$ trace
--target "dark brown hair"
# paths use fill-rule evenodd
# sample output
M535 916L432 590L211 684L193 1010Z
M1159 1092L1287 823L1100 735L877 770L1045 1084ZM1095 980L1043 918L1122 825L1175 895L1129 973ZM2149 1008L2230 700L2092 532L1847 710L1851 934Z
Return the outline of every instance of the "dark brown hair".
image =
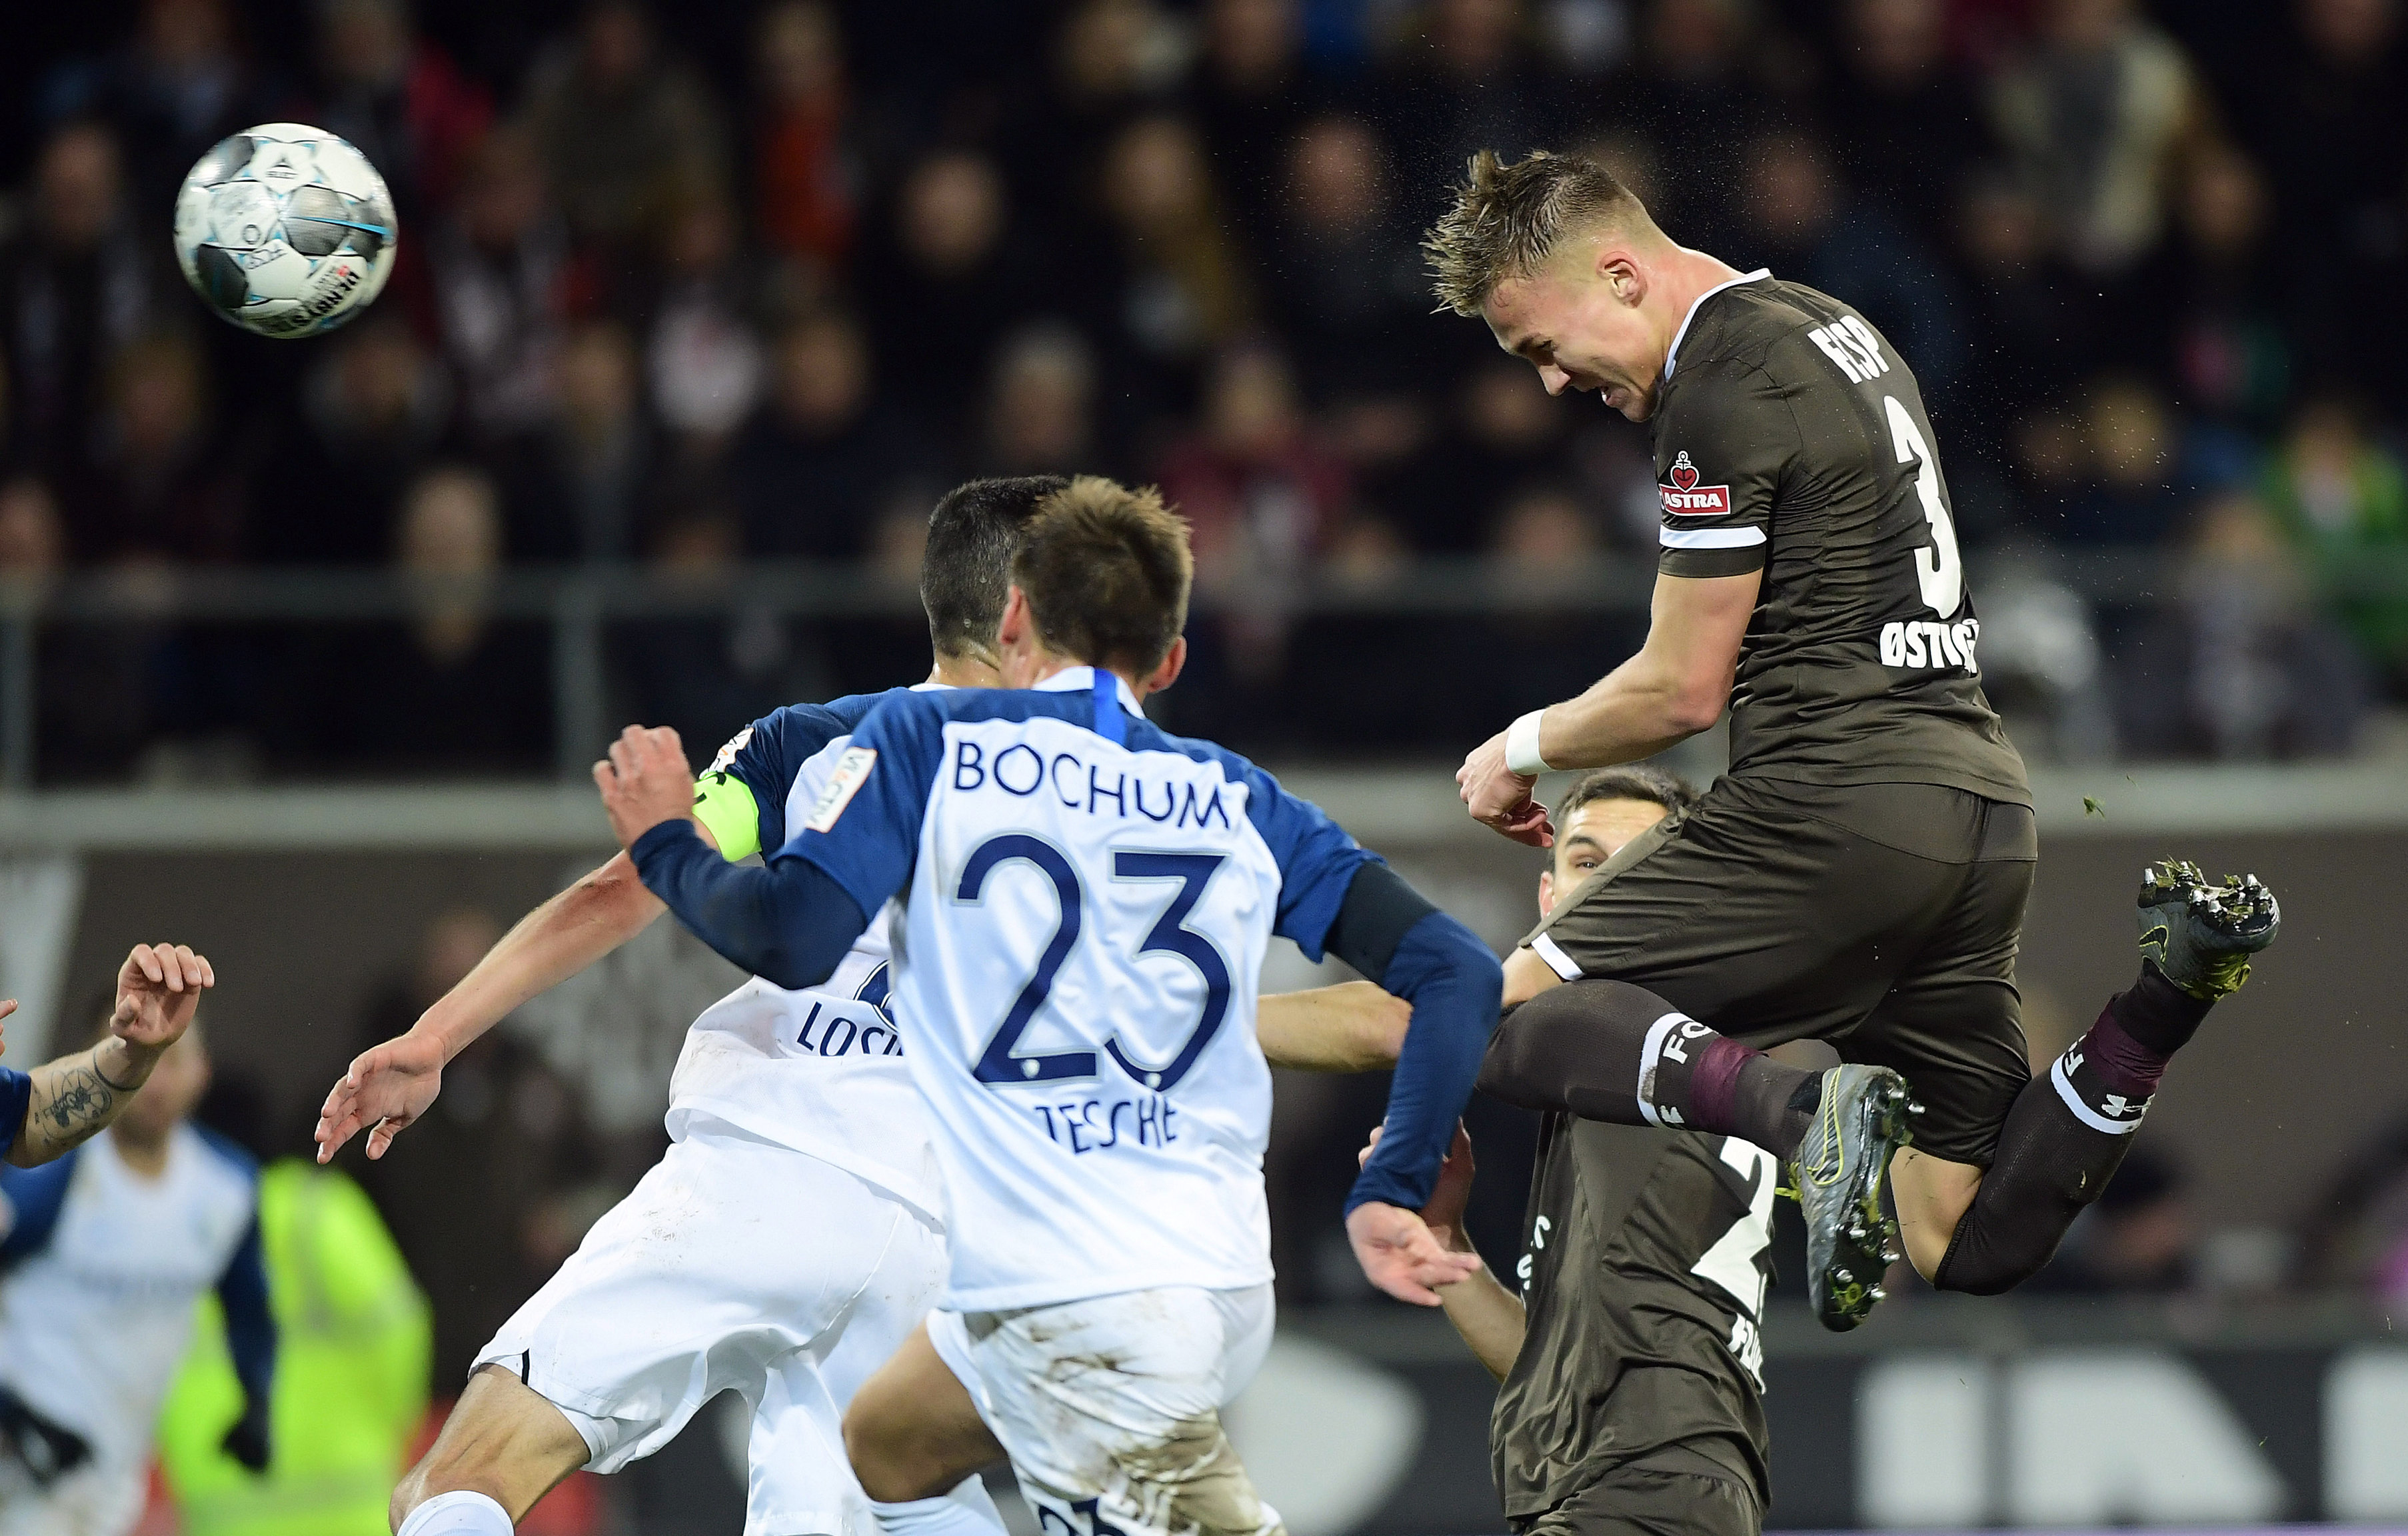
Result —
M1422 243L1434 279L1432 290L1442 307L1466 316L1476 314L1500 280L1526 275L1546 260L1565 232L1599 221L1653 225L1641 202L1602 165L1585 157L1540 151L1509 165L1484 149L1471 158L1468 180L1455 188L1455 205L1430 229Z
M1559 798L1551 815L1558 829L1581 808L1598 801L1627 799L1657 804L1672 814L1684 813L1698 800L1699 793L1678 777L1663 769L1641 763L1596 770L1578 779Z
M1041 500L1011 564L1012 581L1025 594L1039 638L1049 651L1091 665L1145 673L1162 662L1183 629L1194 573L1188 528L1153 488L1132 490L1102 477L1082 476Z
M1011 565L1025 531L1045 498L1068 487L1070 481L1059 474L973 480L945 494L931 513L920 581L920 595L927 616L932 647L940 656L992 658L1008 593Z

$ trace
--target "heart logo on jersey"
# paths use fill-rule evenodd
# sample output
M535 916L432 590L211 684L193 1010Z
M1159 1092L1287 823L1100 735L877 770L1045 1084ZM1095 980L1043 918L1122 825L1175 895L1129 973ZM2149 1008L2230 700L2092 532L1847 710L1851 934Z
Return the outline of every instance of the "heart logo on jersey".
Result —
M1670 478L1675 487L1684 492L1693 490L1699 478L1698 473L1684 451L1677 457L1674 465L1670 471Z

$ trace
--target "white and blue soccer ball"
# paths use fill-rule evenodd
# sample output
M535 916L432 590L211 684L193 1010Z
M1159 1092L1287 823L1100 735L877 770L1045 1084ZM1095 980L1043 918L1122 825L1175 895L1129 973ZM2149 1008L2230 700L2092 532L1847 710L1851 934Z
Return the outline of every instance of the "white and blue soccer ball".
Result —
M354 146L330 132L296 123L267 123L224 138L201 157L179 188L174 225L175 251L185 278L208 307L235 324L266 337L294 339L338 327L366 309L384 287L394 265L398 229L390 194L379 172Z

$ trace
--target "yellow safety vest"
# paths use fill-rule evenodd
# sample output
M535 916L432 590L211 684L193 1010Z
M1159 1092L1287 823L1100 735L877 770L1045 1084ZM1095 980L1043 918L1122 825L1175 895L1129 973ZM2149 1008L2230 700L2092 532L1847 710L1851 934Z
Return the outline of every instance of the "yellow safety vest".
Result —
M280 1343L271 1407L272 1461L265 1475L253 1475L219 1448L243 1406L215 1295L204 1296L193 1346L163 1409L158 1437L160 1460L188 1536L387 1536L387 1503L427 1402L432 1343L430 1312L384 1225L361 1189L343 1174L294 1156L275 1162L262 1175L259 1201L264 1253Z

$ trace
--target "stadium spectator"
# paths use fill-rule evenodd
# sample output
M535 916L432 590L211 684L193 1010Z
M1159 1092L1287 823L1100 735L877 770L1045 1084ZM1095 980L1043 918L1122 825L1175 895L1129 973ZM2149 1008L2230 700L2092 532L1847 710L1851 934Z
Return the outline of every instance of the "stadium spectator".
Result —
M335 339L313 360L293 436L277 459L290 484L343 488L335 500L294 495L255 502L251 547L255 558L273 563L369 566L380 562L393 548L394 513L403 493L446 443L453 395L442 364L422 349L399 316L377 314Z
M1759 141L1750 149L1744 207L1756 237L1752 249L1782 276L1833 294L1844 293L1914 365L1916 378L1934 409L1943 409L1962 370L1963 342L1954 296L1934 253L1885 205L1847 196L1828 158L1817 141L1802 136L1782 135Z
M229 432L251 423L239 420L222 430L203 352L182 330L159 330L134 339L110 361L104 412L95 424L93 465L70 505L75 543L81 557L94 561L155 563L221 562L235 559L243 545L251 486Z
M2316 618L2303 573L2261 503L2245 494L2225 494L2200 510L2175 602L2163 611L2126 670L2125 743L2141 754L2250 761L2338 754L2352 745L2365 700L2360 668L2343 637Z
M2177 189L2177 228L2143 281L2161 297L2157 304L2130 306L2120 327L2131 354L2148 357L2186 409L2214 423L2237 439L2231 452L2246 453L2247 434L2265 430L2280 419L2292 383L2292 347L2283 322L2283 287L2275 279L2268 240L2268 193L2263 179L2249 158L2229 144L2211 141L2186 157Z
M1884 206L1890 217L1906 222L1927 247L1945 244L1948 216L1967 179L1993 150L1976 80L1948 54L1948 8L1943 0L1850 0L1844 9L1824 118L1830 125L1832 147L1847 182Z
M597 320L570 333L558 356L553 410L542 426L505 442L494 456L500 472L509 555L519 561L618 563L634 559L645 532L658 474L659 447L641 408L636 352L624 326Z
M238 1080L220 1083L204 1100L197 1119L265 1163L259 1183L259 1223L280 1356L269 1412L275 1457L264 1475L244 1468L221 1444L242 1405L221 1307L204 1299L194 1340L160 1414L158 1459L184 1536L384 1536L389 1495L427 1405L431 1340L430 1308L372 1205L351 1179L304 1156L279 1156L262 1088Z
M1785 93L1768 65L1755 11L1740 0L1660 0L1645 13L1641 60L1627 79L1627 123L1650 144L1661 171L1656 212L1669 232L1684 245L1701 249L1742 248L1747 244L1743 213L1734 194L1742 179L1744 146L1770 132L1782 120Z
M1275 682L1285 653L1294 594L1302 575L1335 536L1347 511L1351 491L1345 464L1306 418L1285 359L1266 344L1231 347L1215 360L1208 386L1202 431L1172 446L1162 464L1162 492L1191 524L1198 588L1220 594L1227 606L1219 622L1233 674L1253 687Z
M2083 408L2083 473L2055 534L2067 542L2135 546L2157 543L2176 531L2186 490L2181 465L2182 443L2178 426L2159 392L2138 377L2110 375L2092 382Z
M894 197L890 234L868 244L859 276L875 326L878 351L898 372L898 401L941 430L958 430L968 422L982 366L995 357L999 340L1050 296L1042 255L1016 225L1008 185L990 157L969 150L939 150L906 169Z
M1367 486L1367 498L1391 515L1416 549L1430 553L1472 553L1486 545L1495 515L1505 499L1529 485L1570 480L1564 406L1544 395L1523 364L1493 357L1472 367L1459 383L1452 409L1423 451Z
M1010 338L997 355L985 412L982 472L1000 476L1091 471L1111 462L1111 454L1099 441L1096 427L1096 367L1093 352L1076 330L1061 323L1040 323Z
M7 364L6 417L12 448L30 465L60 477L83 469L108 386L108 359L148 329L158 308L157 251L150 243L122 237L132 218L124 204L118 141L96 123L75 123L58 130L43 145L36 166L27 216L0 240L0 351Z
M728 477L738 499L747 553L758 556L852 559L863 553L875 518L900 480L914 467L912 436L876 400L868 350L857 323L846 314L824 310L791 324L771 349L768 395L730 452Z
M1207 0L1201 19L1201 50L1189 93L1192 115L1201 134L1216 179L1228 196L1233 218L1250 241L1259 244L1285 205L1282 195L1292 189L1278 174L1282 154L1319 95L1303 72L1304 29L1297 0Z
M831 7L810 0L781 0L763 8L756 28L755 73L757 98L752 133L752 158L762 244L772 253L824 276L841 266L853 231L855 177L846 138L849 94L838 24Z
M2408 480L2397 456L2370 439L2358 411L2345 399L2328 395L2313 399L2300 409L2283 444L2266 465L2263 491L2276 520L2312 575L2329 591L2337 591L2333 611L2371 663L2398 685L2408 682L2408 596L2352 591L2350 577L2368 567L2395 568L2408 551Z
M2309 374L2340 378L2366 392L2397 391L2408 379L2397 360L2403 335L2403 307L2396 292L2401 194L2408 179L2408 46L2397 0L2291 0L2285 35L2239 79L2234 107L2265 161L2291 264L2286 275L2291 322Z
M490 584L502 569L503 528L493 484L478 471L446 467L424 473L404 497L396 531L394 569L406 583L410 613L404 621L360 626L344 643L307 647L294 659L297 717L280 723L290 743L321 769L406 778L539 773L552 762L547 643L542 628L494 615Z
M2139 14L2131 0L2045 0L2036 44L1996 80L1992 107L1997 131L2012 151L2030 188L2056 215L2063 250L2082 269L2109 279L2129 272L2160 237L2173 157L2202 126L2206 109L2194 72L2178 46Z
M766 365L754 324L758 266L742 248L735 210L708 193L679 198L663 229L655 299L645 341L645 368L651 400L689 471L710 464L751 413L762 389Z
M1350 116L1325 116L1310 121L1284 149L1286 174L1271 244L1276 280L1267 294L1281 333L1296 350L1311 395L1318 402L1393 396L1403 389L1412 364L1431 351L1418 321L1428 305L1416 234L1396 216L1381 144L1366 122Z
M1252 313L1251 295L1238 251L1228 237L1200 143L1188 124L1176 118L1154 115L1132 123L1112 140L1102 168L1102 200L1114 237L1098 290L1125 371L1142 397L1159 407L1170 404L1186 367L1235 337Z
M105 781L125 771L155 732L146 663L152 638L140 625L84 624L50 625L40 636L42 667L36 681L36 780L43 782ZM65 573L70 550L65 524L50 486L33 476L22 475L0 484L0 581L42 592Z
M529 86L524 118L545 165L548 179L575 234L606 249L633 247L679 194L724 186L724 151L718 111L703 81L683 65L662 57L653 27L638 0L595 0L579 23L574 38L539 62Z
M127 151L127 180L142 207L171 208L178 182L205 150L227 135L269 117L240 51L236 16L229 0L145 0L124 49L98 60L73 62L48 82L41 106L54 122L92 121L108 125Z
M1398 176L1406 185L1424 189L1460 177L1469 154L1484 146L1515 159L1563 132L1564 102L1558 80L1544 71L1524 0L1428 0L1409 12L1408 33L1388 52L1376 87L1377 115L1388 142L1395 146Z
M1081 221L1090 216L1085 191L1096 182L1111 138L1136 115L1163 100L1184 59L1177 24L1150 0L1083 0L1065 9L1063 22L1033 87L1023 87L1009 108L1010 130L1003 141L1010 180L1037 219L1053 223Z
M488 442L536 426L552 409L555 366L571 318L593 305L598 284L588 263L573 252L565 223L552 204L537 146L524 133L505 126L487 136L469 161L454 216L433 231L431 262L441 338L464 388L466 421Z
M309 107L310 122L342 136L364 152L384 178L405 229L450 203L466 160L492 125L495 112L490 92L463 75L445 51L416 35L406 0L320 0L316 7L319 100Z

